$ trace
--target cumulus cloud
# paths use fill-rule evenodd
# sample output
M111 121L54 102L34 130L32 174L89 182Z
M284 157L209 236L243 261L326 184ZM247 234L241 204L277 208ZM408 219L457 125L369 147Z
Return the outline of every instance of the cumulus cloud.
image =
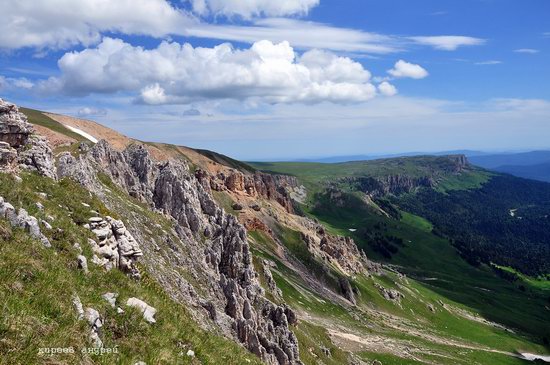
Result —
M357 29L338 27L316 22L285 18L307 13L319 4L320 0L190 0L183 1L155 0L119 0L115 1L101 0L36 0L32 1L4 0L2 4L2 21L0 25L0 49L17 49L27 47L36 48L35 56L45 56L49 49L67 49L78 45L91 46L100 42L103 35L110 34L142 35L158 38L174 36L197 37L251 43L266 39L277 43L288 40L294 47L301 49L321 48L338 51L379 54L385 54L406 50L414 43L451 51L461 46L483 44L484 40L470 37L456 36L406 37L369 32ZM215 23L206 23L213 17L219 16L231 17L236 16L250 20L246 25ZM180 3L190 3L194 11L183 9Z
M221 15L229 17L238 16L248 19L259 16L266 16L275 17L293 15L304 15L308 13L310 9L318 5L320 0L279 0L275 1L271 0L191 0L193 10L197 13L203 15L213 14L214 15Z
M52 78L40 84L42 90L57 90L74 95L85 95L93 93L139 92L138 102L149 104L189 103L195 100L216 99L229 99L259 101L271 103L291 103L295 102L314 103L326 101L338 103L349 103L366 101L376 96L376 88L371 82L371 74L360 63L327 51L312 50L297 56L288 42L274 43L267 41L256 42L249 49L235 49L229 44L223 44L210 48L194 47L189 44L162 42L157 48L149 49L133 46L119 39L104 38L98 47L67 53L57 62L61 72L60 78Z
M388 73L392 76L398 78L406 78L421 79L427 77L429 74L424 68L419 65L415 64L409 63L403 60L398 60L395 64L393 69L388 70Z
M409 38L415 42L422 45L430 46L438 50L453 51L463 46L476 46L485 44L486 41L483 39L471 37L463 36L418 36Z
M386 81L384 81L378 85L378 89L382 95L387 96L393 96L397 94L398 93L397 88L393 85Z
M64 48L79 44L88 45L95 44L101 40L101 33L110 31L159 37L172 33L192 22L190 15L180 9L176 9L164 0L119 0L115 1L101 0L58 0L54 2L47 0L22 1L18 0L2 0L2 22L0 22L0 48L12 49L26 47L39 47Z
M17 89L21 89L28 90L32 89L35 85L32 81L26 78L17 78L5 77L0 75L0 90Z

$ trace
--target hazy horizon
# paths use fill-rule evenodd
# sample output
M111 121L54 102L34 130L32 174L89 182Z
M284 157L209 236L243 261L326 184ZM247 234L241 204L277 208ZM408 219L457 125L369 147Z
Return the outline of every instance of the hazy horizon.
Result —
M544 0L499 2L476 0L457 3L430 0L419 3L401 0L382 2L371 0L300 0L278 3L255 0L221 2L212 0L128 2L112 2L98 8L93 0L52 5L48 0L34 1L32 10L13 0L5 0L4 21L0 28L0 97L20 105L91 119L137 139L161 141L216 151L240 159L285 159L366 154L386 155L408 151L483 150L533 150L550 148L550 100L548 56L550 49L549 2Z

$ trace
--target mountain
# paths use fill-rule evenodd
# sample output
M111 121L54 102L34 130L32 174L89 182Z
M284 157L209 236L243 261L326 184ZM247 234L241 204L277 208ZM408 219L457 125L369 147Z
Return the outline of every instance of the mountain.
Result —
M530 152L518 153L498 154L477 156L469 156L469 160L472 164L489 169L497 169L502 166L530 166L548 162L550 161L550 151L534 151Z
M529 179L537 180L541 181L550 182L550 160L545 162L532 165L505 165L495 168L495 170L501 172Z
M468 157L473 164L486 168L520 177L542 181L550 182L550 151L534 151L525 153L511 154L506 154Z
M453 155L462 154L468 157L486 155L487 153L478 151L466 150L452 150L454 151L432 152L410 152L393 154L377 155L352 155L336 156L313 158L296 159L288 162L302 162L325 163L336 163L360 161L367 161L387 158L408 157L430 155L436 156Z
M1 288L0 359L6 364L76 363L181 364L526 364L524 353L548 354L549 329L546 237L549 185L487 171L470 165L463 155L405 157L334 164L310 163L244 163L214 152L161 143L137 141L91 121L27 109L0 100L0 284Z

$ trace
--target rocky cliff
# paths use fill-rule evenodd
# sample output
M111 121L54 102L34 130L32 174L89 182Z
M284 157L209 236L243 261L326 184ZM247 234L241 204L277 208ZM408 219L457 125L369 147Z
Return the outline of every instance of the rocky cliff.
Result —
M0 98L0 170L9 171L16 171L20 169L34 170L43 175L55 179L56 177L53 161L53 156L52 151L46 140L42 137L35 134L32 125L28 123L27 118L21 113L16 105L4 101Z
M190 301L201 306L204 312L223 331L234 336L251 351L270 364L300 364L297 341L290 327L297 319L289 307L276 305L265 298L254 268L244 228L234 216L226 214L215 202L204 185L204 180L196 178L184 160L170 160L166 162L156 162L144 146L135 142L122 152L114 151L106 141L101 141L77 158L66 152L59 157L58 172L61 177L70 176L100 196L105 193L97 174L105 174L128 194L147 204L153 209L171 217L175 223L175 230L180 240L175 245L171 264L176 265L179 260L183 261L189 266L194 266L194 271L205 277L205 285L209 285L208 291L198 294L182 275L165 275L162 269L151 270L158 274L157 278L170 293L176 298ZM228 189L246 189L257 194L275 194L274 190L257 180L241 181L234 183L225 183ZM141 246L147 256L147 242L142 242ZM188 253L192 257L181 257L181 250ZM181 295L182 286L189 295ZM235 181L234 177L223 181Z
M239 171L232 169L227 172L220 172L214 175L204 170L200 169L196 171L195 175L205 188L217 191L223 191L227 190L236 193L245 194L252 197L256 197L275 201L285 208L286 212L293 213L293 203L292 194L300 189L300 185L295 177L284 175L273 175L260 172L249 173Z

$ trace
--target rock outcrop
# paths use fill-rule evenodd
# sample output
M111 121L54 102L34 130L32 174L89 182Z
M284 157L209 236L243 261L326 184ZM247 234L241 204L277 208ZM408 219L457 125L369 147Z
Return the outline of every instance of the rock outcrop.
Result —
M300 186L295 177L286 175L273 175L260 172L249 173L245 173L235 170L230 170L227 172L220 172L216 175L212 175L200 169L195 172L196 177L206 189L211 189L217 191L222 191L227 190L232 192L244 194L253 197L257 197L278 202L282 206L291 214L293 211L293 195L302 196L304 187Z
M9 203L4 200L3 197L0 197L0 218L7 219L11 226L22 228L32 237L40 241L45 247L51 247L50 241L48 239L41 231L37 218L28 214L26 210L22 208L18 211Z
M97 177L98 172L103 173L130 195L150 205L152 209L171 217L175 224L175 230L182 242L171 242L172 256L165 259L172 261L170 265L178 266L183 261L199 275L206 276L205 283L211 287L199 296L181 275L174 275L173 271L161 272L158 267L152 272L174 298L189 300L201 306L210 318L225 332L234 336L250 350L269 364L299 364L298 342L289 325L296 322L296 315L287 307L277 305L266 299L253 266L245 229L234 216L226 214L213 199L209 191L212 185L191 172L186 162L172 160L165 162L158 162L152 159L147 149L139 144L133 144L122 152L114 151L106 141L100 141L86 153L82 154L77 158L67 153L59 157L58 170L60 176L71 176L89 189L101 196L104 188ZM223 181L227 189L243 189L270 197L284 196L277 190L275 182L258 177L241 180L238 174ZM102 237L113 229L106 229L104 233L100 226L89 225ZM188 252L189 257L181 256L180 251Z
M369 261L363 251L360 251L352 238L328 234L321 225L315 224L316 230L316 234L312 236L303 233L301 237L309 251L313 254L319 257L324 261L331 263L340 268L343 273L347 275L354 275L366 272L369 265Z
M157 311L155 308L149 305L143 301L137 298L129 298L126 303L126 306L131 307L137 308L142 314L143 315L143 319L149 323L156 323L156 321L154 317Z
M25 115L21 113L16 105L6 102L0 99L0 171L2 170L11 172L16 171L18 167L23 169L36 171L42 175L55 179L56 175L53 160L53 154L51 149L46 140L42 137L34 134L34 129L27 119Z
M124 272L135 278L139 278L140 274L135 264L139 258L143 255L138 243L127 229L122 221L107 217L104 219L100 217L93 217L89 219L88 226L96 236L98 241L89 240L95 256L92 261L97 264L104 267L108 270L114 268L118 268Z

